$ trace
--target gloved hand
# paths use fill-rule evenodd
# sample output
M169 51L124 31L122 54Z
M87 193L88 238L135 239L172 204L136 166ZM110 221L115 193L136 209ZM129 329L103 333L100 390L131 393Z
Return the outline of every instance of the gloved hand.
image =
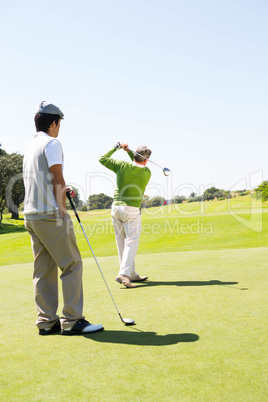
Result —
M69 192L71 197L75 197L75 193L72 188L73 187L69 186L67 187L66 188L66 192Z
M116 145L115 144L114 148L119 149L121 148L121 145L119 141L118 141Z

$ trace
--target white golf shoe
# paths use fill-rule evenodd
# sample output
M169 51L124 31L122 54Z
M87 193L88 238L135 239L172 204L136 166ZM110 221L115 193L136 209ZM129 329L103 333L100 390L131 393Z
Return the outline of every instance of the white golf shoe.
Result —
M79 319L72 327L61 330L61 334L64 335L72 335L87 334L91 333L98 332L102 331L104 328L101 324L94 324L96 325L89 323L87 320L83 319Z

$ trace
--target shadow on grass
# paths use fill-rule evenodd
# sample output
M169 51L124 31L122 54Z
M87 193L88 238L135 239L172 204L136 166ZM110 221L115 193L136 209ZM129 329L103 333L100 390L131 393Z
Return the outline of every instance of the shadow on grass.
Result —
M222 286L235 285L239 283L237 282L224 282L217 280L212 280L210 281L165 281L148 281L144 282L141 284L137 284L137 287L158 286L182 286L180 287L187 286L213 286L218 285Z
M0 234L16 233L21 232L26 232L24 225L18 225L5 223L1 223L0 226Z
M107 343L122 344L133 345L162 346L173 345L178 343L193 342L197 341L199 338L199 336L195 334L189 333L176 334L158 335L154 332L146 332L138 331L140 332L120 331L104 331L99 333L84 335L83 336L97 342Z

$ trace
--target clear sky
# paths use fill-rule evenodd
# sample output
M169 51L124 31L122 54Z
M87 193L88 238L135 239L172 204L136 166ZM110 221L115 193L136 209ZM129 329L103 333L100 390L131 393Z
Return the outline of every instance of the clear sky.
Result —
M79 188L82 200L91 194L102 192L112 196L115 176L99 164L98 158L118 141L127 142L132 149L143 143L153 149L152 160L172 170L172 175L166 179L159 168L151 164L152 178L146 194L168 197L194 192L201 193L209 186L227 189L249 188L267 178L268 90L268 0L92 0L48 0L44 2L13 0L9 2L1 0L0 5L0 72L0 142L6 151L24 153L35 132L33 120L36 104L43 100L51 101L60 107L65 115L59 138L63 146L65 158L65 180ZM125 159L125 154L121 149L114 157Z

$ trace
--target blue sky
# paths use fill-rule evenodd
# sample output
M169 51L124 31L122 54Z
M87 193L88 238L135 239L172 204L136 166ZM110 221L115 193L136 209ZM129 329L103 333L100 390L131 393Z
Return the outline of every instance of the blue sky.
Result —
M153 150L152 160L172 170L172 175L167 179L158 168L151 164L152 178L146 193L151 196L158 195L168 198L194 191L198 193L211 186L227 189L251 188L267 177L268 41L268 2L263 0L226 0L222 1L208 0L162 0L111 0L49 1L43 2L14 0L0 3L0 51L1 55L0 94L0 117L1 125L0 142L5 150L23 154L35 131L33 120L36 104L42 100L55 102L65 114L59 137L64 149L66 181L77 186L83 199L94 193L113 194L115 176L98 163L98 158L118 141L127 142L132 149L144 143ZM125 159L124 151L118 151L115 157Z

